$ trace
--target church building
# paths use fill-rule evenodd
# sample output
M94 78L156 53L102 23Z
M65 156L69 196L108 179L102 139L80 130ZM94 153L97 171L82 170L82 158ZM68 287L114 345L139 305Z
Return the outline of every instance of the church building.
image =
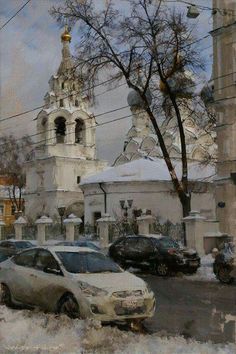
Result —
M106 167L107 163L96 159L95 123L95 117L88 111L89 104L89 100L84 87L83 79L75 77L73 60L70 51L69 45L71 40L71 36L67 28L61 36L62 46L62 60L56 74L51 76L49 83L49 89L44 98L44 106L36 118L38 142L33 159L26 163L26 170L25 213L29 220L34 220L44 214L48 215L55 220L59 217L58 208L63 208L65 215L74 212L77 216L82 217L84 208L83 194L79 186L81 178L102 171Z
M127 100L132 113L132 125L126 136L123 151L115 160L113 166L95 175L83 178L80 185L84 193L85 205L85 221L94 226L95 216L99 213L107 213L116 218L121 218L124 212L121 207L122 201L132 201L132 208L130 217L135 210L146 209L151 210L152 214L164 223L168 220L175 225L182 221L182 208L170 177L170 175L160 149L156 135L153 131L149 118L142 108L142 101L133 89L128 95ZM215 164L205 164L201 163L210 155L214 157L216 153L216 145L214 141L214 133L208 134L190 117L186 117L184 124L188 157L189 177L189 186L191 194L191 202L192 210L199 210L203 216L211 219L215 218L214 178L215 174ZM180 140L178 134L178 128L172 123L174 119L167 122L164 121L161 127L165 141L177 174L181 179L181 159Z

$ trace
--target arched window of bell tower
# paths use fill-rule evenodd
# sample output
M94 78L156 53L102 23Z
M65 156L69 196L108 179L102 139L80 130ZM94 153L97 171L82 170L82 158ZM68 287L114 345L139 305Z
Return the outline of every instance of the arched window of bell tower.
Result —
M55 123L56 139L56 143L63 143L65 142L66 128L66 119L63 117L57 117L54 122Z
M76 119L75 132L75 143L79 144L83 144L84 142L84 136L85 130L85 126L83 121L79 119Z
M79 105L79 103L77 99L75 101L75 106L78 107Z

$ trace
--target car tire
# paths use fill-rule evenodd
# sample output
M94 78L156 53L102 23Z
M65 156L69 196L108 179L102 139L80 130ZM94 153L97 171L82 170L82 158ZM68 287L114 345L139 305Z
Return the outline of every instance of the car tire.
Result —
M188 274L195 274L197 272L198 268L189 268L187 271Z
M231 272L230 268L223 266L225 267L220 267L218 270L217 277L221 283L228 284L232 283L234 279L234 278L230 276L230 270Z
M161 263L157 263L156 266L156 272L159 276L163 276L164 277L169 275L169 269L168 265L164 262L159 262Z
M79 306L76 300L72 294L65 294L60 300L58 306L58 310L57 312L61 314L64 314L73 319L78 318L80 318L80 315Z
M1 288L0 293L1 293L0 297L1 297L0 303L7 306L7 307L11 307L12 305L12 299L10 290L7 285L3 284L1 284Z

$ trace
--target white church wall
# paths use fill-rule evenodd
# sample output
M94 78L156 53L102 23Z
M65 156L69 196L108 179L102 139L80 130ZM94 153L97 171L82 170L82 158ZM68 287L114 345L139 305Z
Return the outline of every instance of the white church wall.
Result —
M171 182L159 182L138 182L110 183L102 184L102 187L107 191L107 212L114 217L121 217L124 212L120 207L120 200L124 200L133 199L133 204L132 209L151 209L153 215L157 217L162 221L170 220L173 223L179 223L182 219L182 208L178 198L172 187ZM104 195L98 184L82 185L81 187L84 191L85 205L85 222L93 223L93 216L95 212L104 212ZM192 209L201 211L202 215L212 218L215 218L215 202L213 192L214 188L212 184L207 184L207 192L204 184L199 184L197 193L192 193Z

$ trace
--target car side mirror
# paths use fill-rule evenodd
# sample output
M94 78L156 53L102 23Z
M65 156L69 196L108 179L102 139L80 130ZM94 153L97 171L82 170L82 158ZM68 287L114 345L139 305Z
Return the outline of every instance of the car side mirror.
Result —
M56 269L48 267L46 267L42 270L46 273L57 275L62 275L62 274L61 270Z

